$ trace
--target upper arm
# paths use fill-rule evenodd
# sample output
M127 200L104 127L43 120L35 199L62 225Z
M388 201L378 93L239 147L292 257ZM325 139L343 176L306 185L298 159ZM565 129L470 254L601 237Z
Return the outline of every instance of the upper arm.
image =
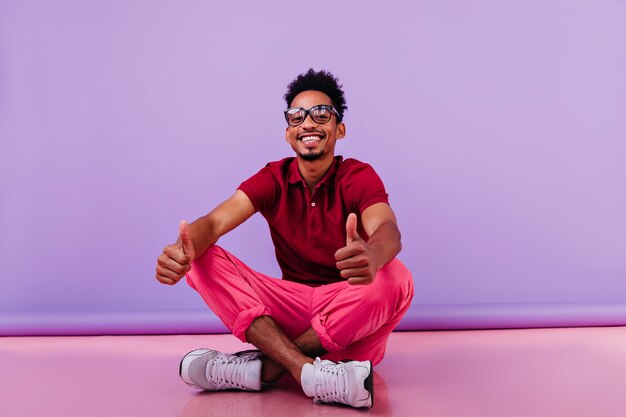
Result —
M255 210L251 201L243 191L237 190L233 195L218 206L207 215L210 222L213 233L216 239L220 237L240 225L254 214Z
M364 210L361 214L361 219L364 229L368 236L372 236L380 226L387 223L392 223L397 229L397 220L393 211L389 205L385 203L375 203Z

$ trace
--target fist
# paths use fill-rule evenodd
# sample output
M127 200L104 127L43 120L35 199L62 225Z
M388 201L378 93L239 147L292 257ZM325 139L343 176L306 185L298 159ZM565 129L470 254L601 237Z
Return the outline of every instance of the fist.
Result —
M179 226L179 237L176 243L167 246L163 249L163 253L157 258L156 274L156 278L160 283L168 285L173 285L180 281L191 268L191 264L195 257L195 251L189 233L189 226L186 221L182 221Z
M355 213L350 213L346 222L346 246L340 249L335 253L336 265L340 272L341 277L348 279L349 284L358 285L363 285L370 284L374 280L377 270L377 255L360 236L357 231L357 217Z

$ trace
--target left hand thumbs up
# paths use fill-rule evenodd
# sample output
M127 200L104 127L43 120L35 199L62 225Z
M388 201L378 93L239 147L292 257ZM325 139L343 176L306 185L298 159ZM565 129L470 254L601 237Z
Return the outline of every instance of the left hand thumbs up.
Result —
M347 231L346 240L346 245L350 245L353 242L361 239L357 231L357 217L355 213L349 213L346 223L346 233Z
M336 265L341 277L347 279L350 284L355 285L363 285L371 283L374 279L376 272L376 264L375 253L368 245L366 241L362 239L357 230L357 215L354 213L350 213L346 221L346 246L336 251L335 255Z

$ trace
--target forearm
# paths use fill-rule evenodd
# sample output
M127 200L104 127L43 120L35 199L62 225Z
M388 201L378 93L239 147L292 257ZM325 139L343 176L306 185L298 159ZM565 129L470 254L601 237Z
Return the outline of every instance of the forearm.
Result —
M196 253L196 257L202 256L210 247L216 243L220 236L215 220L209 213L191 223L189 226L191 240Z
M377 261L376 270L380 269L396 256L400 251L402 247L401 242L401 234L395 222L389 221L388 222L381 224L377 229L370 237L367 242L368 245L376 254Z
M254 214L255 210L249 199L242 191L238 190L233 196L222 203L205 216L201 217L189 225L190 238L193 244L196 258L203 255L209 248L217 242L219 238L241 224L247 219Z

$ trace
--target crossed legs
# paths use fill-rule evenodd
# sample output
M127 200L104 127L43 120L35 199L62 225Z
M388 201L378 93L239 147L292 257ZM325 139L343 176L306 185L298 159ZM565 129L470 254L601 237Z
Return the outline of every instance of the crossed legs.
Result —
M196 260L187 276L188 283L200 294L210 308L240 340L251 343L263 352L261 378L263 382L270 383L277 381L287 371L299 383L302 369L305 364L314 362L313 358L324 355L329 359L341 359L370 360L375 364L382 360L388 336L408 309L413 293L412 279L407 269L396 259L380 270L374 283L367 286L352 286L344 282L314 288L265 276L253 270L222 248L214 245L201 257Z
M255 319L246 332L247 340L258 348L264 355L262 359L261 379L263 383L270 384L276 382L288 371L299 384L302 368L305 363L313 363L313 359L326 353L314 330L310 328L294 340L289 339L270 316L262 316Z

